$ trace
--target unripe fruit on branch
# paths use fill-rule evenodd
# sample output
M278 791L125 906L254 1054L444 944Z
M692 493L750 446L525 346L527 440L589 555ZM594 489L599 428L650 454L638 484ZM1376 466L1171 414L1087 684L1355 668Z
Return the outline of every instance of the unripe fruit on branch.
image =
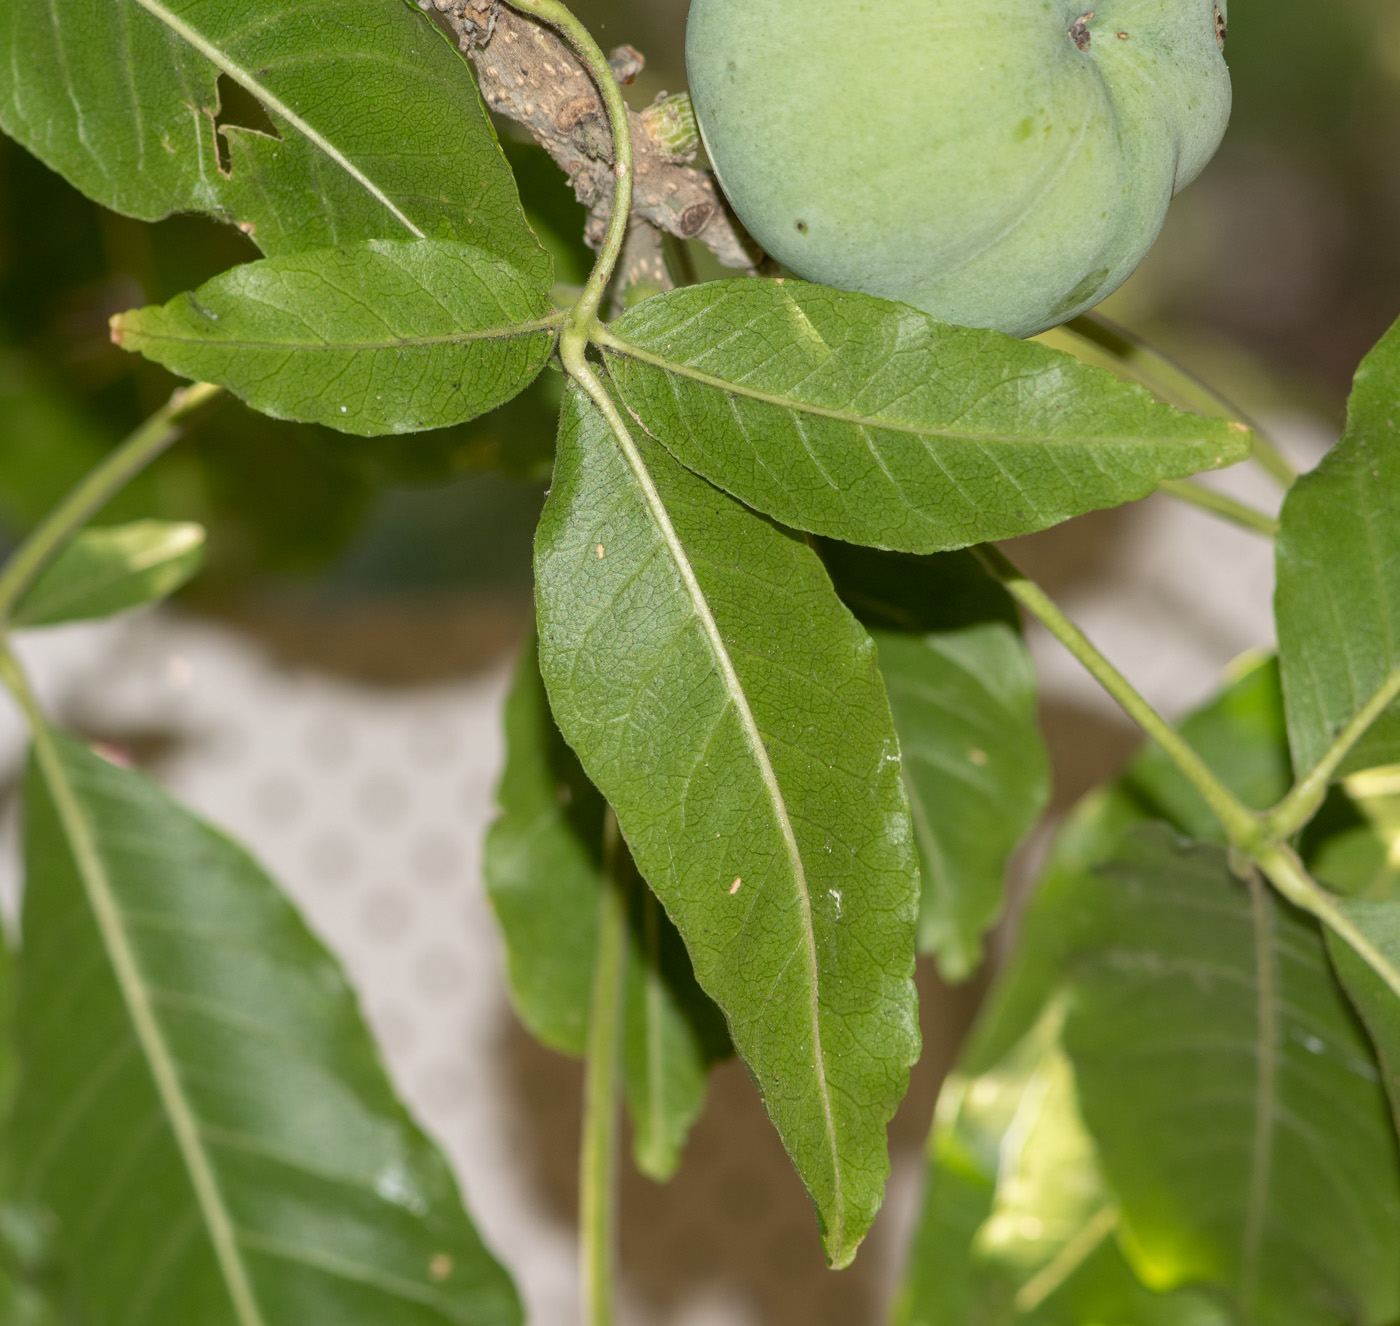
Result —
M1225 0L1099 0L1091 13L1083 0L691 0L686 59L697 119L717 177L741 220L767 252L802 278L910 303L948 322L1030 335L1067 320L1110 294L1135 269L1157 237L1171 197L1199 174L1215 152L1228 122L1232 94L1224 58Z

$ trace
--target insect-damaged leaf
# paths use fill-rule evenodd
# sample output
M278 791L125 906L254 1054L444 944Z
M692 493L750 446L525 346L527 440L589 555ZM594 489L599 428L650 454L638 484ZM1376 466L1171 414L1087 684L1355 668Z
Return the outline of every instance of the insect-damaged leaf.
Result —
M1400 327L1394 327L1360 366L1349 406L1347 429L1341 441L1314 472L1299 479L1284 504L1278 541L1276 615L1291 745L1300 773L1312 768L1351 721L1387 687L1392 698L1400 687ZM1400 708L1392 703L1343 763L1341 773L1400 761Z
M509 1279L480 1243L445 1162L396 1101L343 975L266 875L238 846L191 815L143 775L116 768L68 737L40 730L26 786L26 882L19 1019L21 1082L13 1128L19 1197L50 1213L57 1225L56 1254L84 1321L290 1326L351 1321L369 1326L519 1326L521 1311Z
M113 339L187 377L224 384L252 406L275 417L322 424L354 434L400 433L449 426L477 417L517 395L535 378L551 353L560 316L516 267L476 247L454 242L424 241L369 241L346 248L302 252L238 266L161 307L138 310L113 318Z
M574 1056L584 1055L594 980L600 895L609 886L604 864L604 804L553 724L532 642L522 654L506 709L507 763L497 795L501 811L488 836L484 866L487 888L505 939L511 993L522 1020L542 1043ZM696 984L684 946L652 895L640 881L630 892L630 939L625 980L623 1061L625 1093L633 1127L633 1156L641 1172L656 1180L666 1180L676 1171L688 1131L703 1106L710 1066L731 1051L721 1015Z
M551 264L525 224L509 168L500 153L466 61L407 0L54 0L41 4L25 1L0 8L0 126L90 197L114 210L152 221L176 211L204 212L240 224L267 254L343 245L366 239L453 238L478 245L518 266L539 290L549 289ZM220 77L257 100L267 118L261 129L220 122Z
M575 389L566 402L555 479L539 532L536 558L541 667L560 729L616 812L634 858L684 938L700 985L720 1006L769 1112L816 1205L830 1261L848 1264L879 1206L888 1169L885 1127L904 1091L918 1042L912 982L918 874L892 722L869 638L840 603L813 550L685 470L648 442L620 446L597 408Z
M1242 426L1186 414L1157 403L1143 390L1041 345L994 332L951 327L907 306L795 281L742 280L710 283L647 300L598 336L620 395L645 429L686 465L752 506L793 527L859 544L915 552L933 552L1033 532L1085 512L1145 497L1163 480L1233 463L1249 455L1249 434Z

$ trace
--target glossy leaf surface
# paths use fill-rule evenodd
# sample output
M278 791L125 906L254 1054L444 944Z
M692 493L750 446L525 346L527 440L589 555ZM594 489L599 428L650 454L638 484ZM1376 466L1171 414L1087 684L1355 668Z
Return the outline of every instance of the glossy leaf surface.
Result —
M1041 530L1071 516L1144 497L1163 480L1233 463L1248 455L1249 435L1238 426L1184 414L1154 402L1146 392L1040 345L988 331L953 328L904 305L793 281L746 280L711 283L651 299L610 326L602 341L621 396L648 432L685 464L742 500L790 526L864 545L918 552L946 550Z
M984 936L1001 915L1007 859L1044 810L1049 794L1049 761L1037 720L1035 675L1009 596L987 576L968 553L923 558L877 553L844 545L826 545L822 552L840 593L873 634L900 742L903 769L919 850L922 884L920 950L936 954L945 980L966 980L981 962Z
M376 239L452 238L477 244L523 269L541 290L550 285L549 260L524 223L514 184L484 112L468 64L422 14L402 0L63 0L40 4L25 1L0 11L0 126L98 203L149 221L180 211L205 212L239 224L268 255Z
M536 544L541 666L557 721L594 782L614 807L633 856L683 937L701 987L719 1004L768 1110L816 1205L829 1261L849 1263L880 1202L888 1169L885 1130L919 1046L912 984L918 872L893 727L870 639L838 600L814 551L690 473L643 439L624 452L592 403L574 391L566 403L555 478Z
M505 940L510 986L515 1007L533 1035L556 1050L579 1057L585 1053L594 978L600 896L607 884L604 865L604 803L561 737L550 713L532 644L523 653L506 709L507 763L498 792L500 813L487 838L484 868L487 888ZM624 1001L623 1083L633 1126L634 1157L641 1172L660 1181L675 1173L689 1128L703 1107L710 1064L730 1052L721 1016L697 986L681 940L639 880L633 891Z
M1223 849L1187 845L1161 826L1132 833L1107 867L1082 879L1084 912L1091 918L1077 938L1071 970L1073 997L1064 1039L1077 1073L1080 1104L1122 1208L1139 1276L1162 1289L1202 1282L1224 1289L1242 1319L1266 1323L1390 1322L1400 1308L1400 1154L1371 1051L1332 973L1317 924L1277 900L1260 881L1247 886L1232 875Z
M9 617L16 627L38 626L103 617L166 598L195 576L203 562L205 533L198 524L146 520L114 527L83 530L31 584Z
M1376 695L1400 676L1400 329L1398 325L1384 337L1358 370L1343 439L1314 472L1297 481L1283 507L1277 551L1277 625L1292 748L1300 773L1312 768L1336 738ZM1400 762L1400 706L1392 704L1343 764L1341 772Z
M26 788L25 956L20 1007L22 1077L15 1127L19 1194L57 1218L61 1261L83 1321L291 1326L327 1321L423 1326L519 1323L520 1309L509 1280L483 1247L465 1213L447 1165L396 1101L343 976L268 878L239 847L189 814L144 776L114 767L68 737L40 736Z
M187 377L220 383L262 412L362 435L408 432L457 424L476 417L519 394L538 375L553 347L559 316L519 270L475 246L436 241L370 241L350 248L304 252L242 265L159 308L136 310L113 319L113 340Z

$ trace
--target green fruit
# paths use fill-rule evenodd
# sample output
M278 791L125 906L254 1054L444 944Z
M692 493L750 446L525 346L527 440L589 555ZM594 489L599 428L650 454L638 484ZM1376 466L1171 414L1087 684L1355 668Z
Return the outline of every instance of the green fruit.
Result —
M1030 335L1069 319L1114 291L1138 265L1159 233L1170 198L1199 174L1214 153L1228 123L1232 92L1223 56L1224 0L1101 0L1086 14L1087 0L691 0L686 56L695 109L712 165L739 218L768 253L803 278L914 304L946 322Z

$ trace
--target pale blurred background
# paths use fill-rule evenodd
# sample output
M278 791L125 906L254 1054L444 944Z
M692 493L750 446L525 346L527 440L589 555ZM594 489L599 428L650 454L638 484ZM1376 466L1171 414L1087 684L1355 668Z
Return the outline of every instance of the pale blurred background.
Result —
M202 520L211 528L211 567L173 607L97 627L34 633L25 651L55 712L83 734L124 746L212 819L244 839L280 878L351 971L400 1087L455 1161L479 1224L518 1277L537 1324L576 1324L573 1248L579 1068L529 1042L506 1005L496 941L477 867L502 752L498 710L512 653L530 621L530 536L547 479L557 378L547 378L528 400L481 424L417 438L362 442L225 408L108 513ZM1309 466L1336 435L1351 370L1400 309L1400 5L1391 0L1234 0L1230 15L1236 122L1216 163L1175 205L1161 244L1107 311L1168 349L1266 423L1300 464ZM925 1055L892 1133L895 1173L887 1209L854 1269L824 1272L811 1210L738 1065L721 1068L680 1177L665 1189L628 1175L622 1232L627 1321L665 1326L796 1326L877 1322L893 1281L918 1191L918 1156L941 1076L976 1005L979 986L949 992L922 971ZM162 371L111 348L105 333L109 313L167 297L252 254L240 235L191 218L148 227L100 213L13 145L0 140L0 530L11 541L172 386ZM1206 696L1231 658L1270 643L1271 558L1267 543L1160 497L1028 539L1016 551L1157 703L1177 714ZM1057 810L1115 768L1133 747L1132 731L1051 644L1033 636L1056 763ZM606 46L631 42L650 59L632 100L683 87L684 0L590 0L577 6ZM527 203L570 276L587 260L572 240L581 217L547 160L513 145ZM0 776L11 788L21 751L18 722L0 710ZM1241 468L1218 482L1263 506L1278 501L1269 479ZM15 895L12 796L5 829L5 898Z

